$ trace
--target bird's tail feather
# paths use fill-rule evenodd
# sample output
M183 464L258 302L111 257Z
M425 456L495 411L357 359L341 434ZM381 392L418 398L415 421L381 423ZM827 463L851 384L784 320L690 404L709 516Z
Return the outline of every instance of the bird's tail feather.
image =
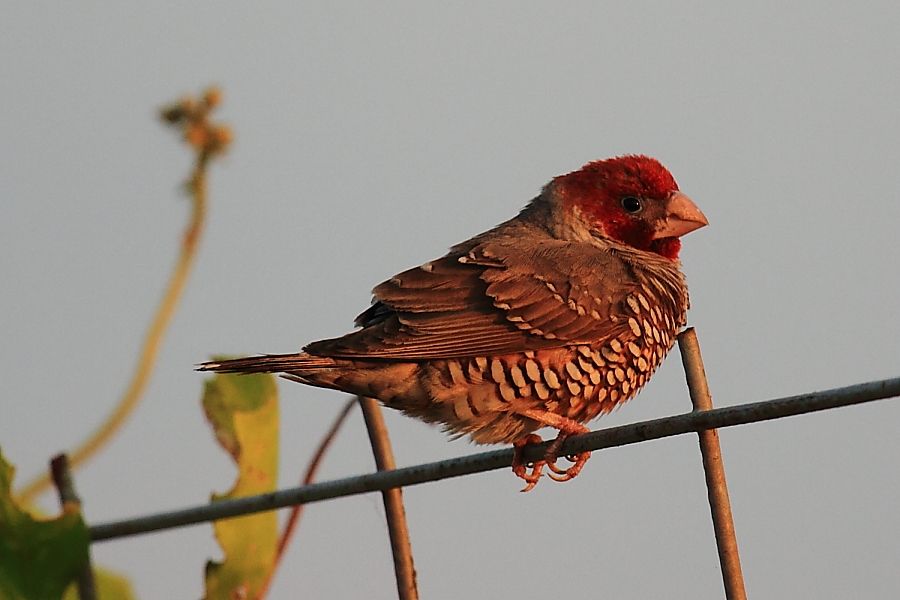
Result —
M199 364L196 368L200 371L212 371L222 373L240 373L244 374L316 371L335 367L335 362L332 358L311 355L306 353L265 355L217 361L211 361Z

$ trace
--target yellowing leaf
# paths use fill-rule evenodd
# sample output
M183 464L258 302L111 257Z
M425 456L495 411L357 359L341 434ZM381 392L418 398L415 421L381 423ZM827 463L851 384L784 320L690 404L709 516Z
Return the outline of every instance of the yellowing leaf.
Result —
M238 468L238 476L233 488L226 495L213 494L213 501L274 491L277 482L278 442L278 402L275 381L271 375L216 375L206 382L203 403L206 414L220 444L233 458ZM214 522L214 531L225 556L224 562L208 562L206 569L206 596L208 600L243 598L255 598L274 565L278 534L276 513L271 511Z
M94 577L97 596L97 600L135 600L136 598L130 582L126 577L107 569L100 567L94 567ZM78 595L76 584L71 584L64 595L62 600L81 600Z
M15 469L0 455L0 599L7 600L57 599L61 597L65 589L88 560L88 531L76 506L67 507L58 518L46 520L36 519L17 505L11 497L11 485Z

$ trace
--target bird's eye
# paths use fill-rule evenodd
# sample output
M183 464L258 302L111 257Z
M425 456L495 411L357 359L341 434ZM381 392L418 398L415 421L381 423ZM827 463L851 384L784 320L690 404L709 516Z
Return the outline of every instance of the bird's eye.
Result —
M625 211L629 213L634 214L638 213L643 209L643 204L641 199L633 196L626 196L621 199L621 204Z

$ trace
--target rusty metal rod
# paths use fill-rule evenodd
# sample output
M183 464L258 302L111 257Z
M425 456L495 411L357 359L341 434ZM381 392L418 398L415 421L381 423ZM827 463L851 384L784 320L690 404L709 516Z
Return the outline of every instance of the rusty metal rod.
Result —
M705 476L712 519L727 600L747 600L726 479L717 429L706 429L698 432L699 444ZM688 387L694 411L711 411L713 407L698 340L694 328L688 328L679 335L678 340Z
M382 491L393 559L399 600L418 600L418 592L410 540L401 488L396 486ZM360 396L358 400L362 410L378 471L391 471L396 469L395 460L379 402L372 398Z
M92 540L99 541L238 516L300 504L412 485L510 467L513 457L513 449L503 449L387 471L355 476L262 494L198 505L188 508L95 525L90 529ZM727 427L781 418L900 396L900 377L777 399L678 415L599 430L567 439L560 449L560 455L576 454L581 452L621 446L709 429ZM522 457L526 460L537 460L542 457L548 444L527 447Z

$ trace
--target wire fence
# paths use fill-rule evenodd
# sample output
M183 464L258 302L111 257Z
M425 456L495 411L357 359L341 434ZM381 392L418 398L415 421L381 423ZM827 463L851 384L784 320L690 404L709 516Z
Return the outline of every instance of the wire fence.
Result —
M900 396L900 377L782 398L721 408L713 408L696 333L690 328L679 334L678 341L693 407L692 412L595 431L567 439L557 453L561 456L627 445L689 433L698 434L726 600L746 600L746 594L718 437L717 429L777 419ZM403 487L510 467L514 456L512 449L485 452L452 459L395 469L389 449L384 449L377 472L239 498L223 500L176 510L94 525L90 530L91 541L97 542L283 508L376 491L386 494L386 508L395 505L391 536L399 598L413 600L418 598L411 552L399 492ZM378 429L383 430L377 403L370 399L359 399L367 415L367 424L375 449ZM551 442L524 448L524 461L540 460L544 455ZM94 596L82 595L83 600Z

